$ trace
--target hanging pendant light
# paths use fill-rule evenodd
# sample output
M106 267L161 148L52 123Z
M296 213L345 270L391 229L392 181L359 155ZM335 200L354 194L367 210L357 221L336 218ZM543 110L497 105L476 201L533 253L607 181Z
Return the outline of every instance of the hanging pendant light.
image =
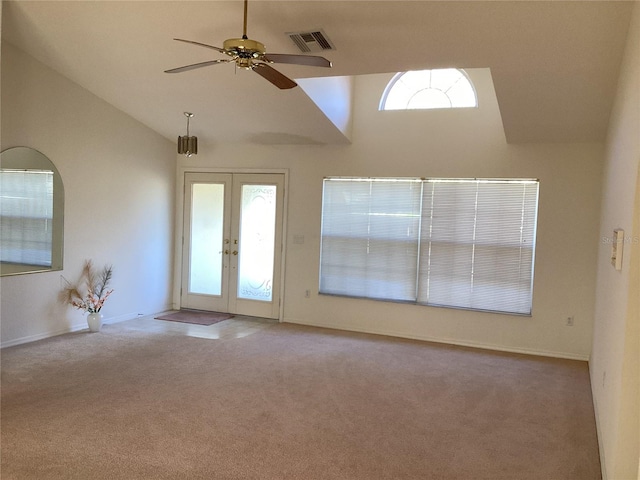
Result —
M195 114L188 112L184 112L184 114L187 118L187 136L178 136L178 153L186 156L190 157L197 154L197 136L189 136L189 126L190 120Z

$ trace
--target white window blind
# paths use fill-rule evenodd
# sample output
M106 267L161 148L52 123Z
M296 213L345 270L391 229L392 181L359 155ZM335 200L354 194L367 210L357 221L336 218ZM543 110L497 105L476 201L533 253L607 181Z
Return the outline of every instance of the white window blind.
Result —
M537 180L433 179L327 179L324 184L320 288L321 293L410 302L432 305L523 314L531 313L538 188Z
M421 180L367 179L336 179L324 181L320 291L323 293L402 301L415 301L417 276L418 242L420 224Z
M17 170L1 169L0 174L0 260L3 262L42 266L51 266L53 202L53 172L45 170L40 171L30 170Z
M424 189L420 280L418 303L484 310L531 314L531 303L538 187L538 181L440 180L426 180Z

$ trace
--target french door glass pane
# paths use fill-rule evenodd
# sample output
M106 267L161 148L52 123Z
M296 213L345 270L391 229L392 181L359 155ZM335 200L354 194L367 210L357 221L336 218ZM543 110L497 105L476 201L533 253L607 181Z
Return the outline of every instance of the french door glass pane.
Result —
M191 251L189 289L190 293L213 295L221 295L222 286L223 238L224 188L224 184L204 183L192 185Z
M239 252L238 298L270 302L272 298L276 217L276 185L252 185L246 184L242 186Z

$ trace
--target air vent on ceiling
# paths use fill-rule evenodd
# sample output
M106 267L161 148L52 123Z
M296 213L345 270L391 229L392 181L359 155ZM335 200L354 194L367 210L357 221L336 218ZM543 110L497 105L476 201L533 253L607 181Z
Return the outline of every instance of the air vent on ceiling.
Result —
M290 32L286 33L301 51L305 53L310 52L314 52L330 50L336 50L332 43L322 29L318 29L313 31L301 32Z

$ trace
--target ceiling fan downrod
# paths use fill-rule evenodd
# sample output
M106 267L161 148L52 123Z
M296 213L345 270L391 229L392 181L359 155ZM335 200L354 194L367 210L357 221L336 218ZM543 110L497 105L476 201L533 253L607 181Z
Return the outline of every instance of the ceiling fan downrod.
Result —
M243 30L243 34L242 38L244 39L248 39L247 34L247 22L248 4L248 0L244 0L244 17Z

